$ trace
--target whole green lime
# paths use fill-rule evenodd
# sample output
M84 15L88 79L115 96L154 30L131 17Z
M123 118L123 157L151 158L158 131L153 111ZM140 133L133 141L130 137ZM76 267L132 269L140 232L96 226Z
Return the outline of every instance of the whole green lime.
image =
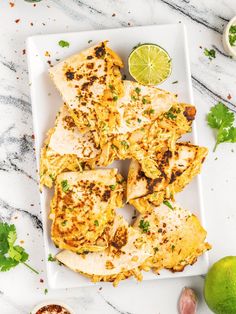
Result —
M213 264L208 273L205 280L204 292L204 296L207 304L212 311L217 314L236 314L236 256L230 256L220 259L217 263Z

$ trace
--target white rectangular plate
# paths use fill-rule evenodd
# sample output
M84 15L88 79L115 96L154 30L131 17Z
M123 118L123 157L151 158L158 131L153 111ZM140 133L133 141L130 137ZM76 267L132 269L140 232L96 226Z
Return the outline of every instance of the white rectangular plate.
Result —
M193 103L192 92L191 79L187 49L186 34L184 26L180 24L173 24L171 25L162 25L128 28L70 33L59 34L41 35L28 38L27 44L28 62L30 77L33 118L36 144L37 161L39 165L40 150L43 144L46 133L54 124L56 114L62 103L62 99L56 89L49 77L48 72L49 64L55 64L59 59L61 60L73 54L83 50L103 40L109 40L109 45L113 49L121 56L125 63L124 72L129 80L127 61L129 55L133 47L140 43L154 43L164 48L170 55L172 59L173 70L170 76L160 87L177 93L180 101L183 102ZM65 267L57 265L57 263L47 262L48 281L51 288L63 288L76 287L90 285L90 281L82 276L71 271ZM203 210L200 181L199 177L192 181L184 191L177 196L177 199L182 206L188 208L198 216L203 223L203 218L202 214ZM44 232L44 237L46 256L46 261L49 253L54 254L58 251L52 242L50 236L50 223L48 219L49 208L49 204L53 194L52 190L44 188L40 195ZM187 267L183 272L174 274L168 271L164 271L158 276L150 272L144 274L144 280L198 275L206 273L208 265L208 256L205 254L199 258L197 263L192 266ZM116 161L112 166L119 168L121 172L125 175L127 171L127 162ZM132 216L133 210L131 206L127 206L121 210L128 219ZM196 144L196 126L194 125L192 134L188 134L187 139ZM58 45L59 40L67 40L70 44L69 48L63 48ZM128 279L130 283L134 279Z

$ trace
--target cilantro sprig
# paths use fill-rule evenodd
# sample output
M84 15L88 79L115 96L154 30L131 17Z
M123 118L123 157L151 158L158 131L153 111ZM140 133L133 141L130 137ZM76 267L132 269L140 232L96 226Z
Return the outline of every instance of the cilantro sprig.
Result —
M15 225L4 223L1 222L0 225L0 271L4 272L7 271L21 263L37 274L39 274L38 272L25 262L27 261L29 256L26 252L24 248L18 245L15 245L16 239L17 239L17 235Z
M234 113L229 110L223 103L219 102L219 103L212 107L210 111L207 116L207 121L209 126L212 128L217 130L216 137L216 142L213 151L215 152L217 147L220 143L227 142L235 143L236 141L236 127L233 126L234 120Z
M214 59L215 57L216 59L216 51L213 49L209 49L205 48L204 51L205 57L206 55L209 59L210 60Z

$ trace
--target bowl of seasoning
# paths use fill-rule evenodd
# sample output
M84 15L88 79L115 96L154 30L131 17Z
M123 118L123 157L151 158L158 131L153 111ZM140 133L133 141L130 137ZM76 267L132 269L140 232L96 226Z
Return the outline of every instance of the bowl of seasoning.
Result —
M236 59L236 16L234 16L229 22L226 26L224 30L223 37L223 43L224 49L228 55L229 54L232 57Z
M75 312L71 307L66 304L62 302L56 301L49 301L41 303L34 308L31 312L31 314L76 314Z

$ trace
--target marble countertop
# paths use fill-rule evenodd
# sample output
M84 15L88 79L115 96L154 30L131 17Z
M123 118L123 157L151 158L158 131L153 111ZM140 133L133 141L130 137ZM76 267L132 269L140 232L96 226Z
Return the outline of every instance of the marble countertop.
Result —
M236 184L236 144L223 144L219 146L216 153L212 152L214 144L214 134L205 121L205 116L211 106L220 101L231 106L236 103L236 62L225 55L221 41L224 26L230 18L236 14L235 0L197 0L131 0L127 1L103 0L98 1L86 0L44 0L35 5L19 0L0 0L0 134L0 219L16 225L19 239L24 241L24 245L30 256L30 262L35 268L40 270L40 275L36 275L20 265L9 272L0 273L0 314L28 314L34 305L48 299L60 299L70 304L76 309L76 313L103 314L172 314L177 313L177 301L182 288L189 285L199 293L199 313L204 314L210 313L203 300L202 293L204 278L200 277L145 282L138 284L122 285L115 289L110 286L102 287L98 286L68 290L50 290L47 285L42 236L42 227L39 203L32 120L25 46L25 41L28 36L38 34L133 26L182 22L187 26L195 102L198 110L197 121L199 144L209 147L210 152L202 171L203 192L206 211L205 215L209 241L214 246L209 255L211 263L226 255L236 255L236 244L232 239L236 239L236 212L235 208L236 198L235 188ZM203 54L204 48L216 49L216 59L211 61Z

